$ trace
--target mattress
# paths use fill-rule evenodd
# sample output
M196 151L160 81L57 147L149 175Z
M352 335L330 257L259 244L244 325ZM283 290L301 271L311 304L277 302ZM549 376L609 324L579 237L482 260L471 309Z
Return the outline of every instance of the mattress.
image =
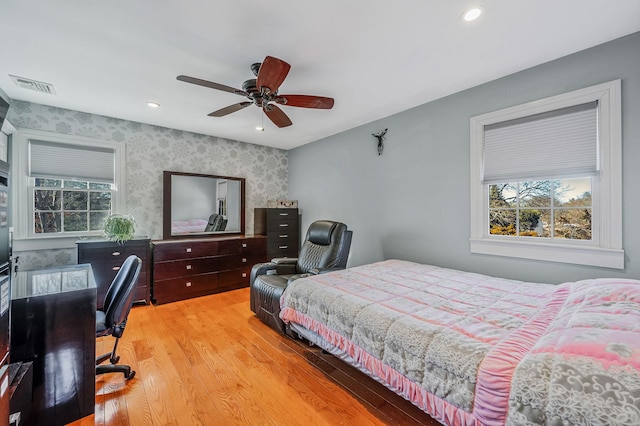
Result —
M208 223L206 219L189 219L191 220L176 221L172 221L171 227L171 231L172 235L178 234L191 233L200 233L204 232L206 227Z
M407 399L444 424L520 425L525 424L640 424L640 282L632 280L598 279L556 285L509 280L398 260L390 260L293 281L281 297L281 318L312 338L321 346L364 371Z

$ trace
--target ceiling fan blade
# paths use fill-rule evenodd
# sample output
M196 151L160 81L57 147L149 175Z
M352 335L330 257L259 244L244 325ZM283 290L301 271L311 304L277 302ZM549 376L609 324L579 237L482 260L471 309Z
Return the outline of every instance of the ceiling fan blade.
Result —
M287 63L275 57L267 56L260 67L257 77L257 88L264 88L268 89L268 93L275 93L286 77L289 71L291 66Z
M222 117L232 113L240 110L252 104L252 102L242 102L240 103L234 104L218 110L208 114L208 116L215 117Z
M266 104L268 105L263 106L263 111L267 116L276 126L280 128L285 127L292 125L292 123L288 116L281 109L275 105L271 104Z
M228 86L193 77L182 75L177 76L177 80L197 85L215 89L236 94L244 96L248 96L245 91Z
M282 105L297 107L320 109L331 109L334 105L334 98L308 95L279 95L275 98L275 102Z

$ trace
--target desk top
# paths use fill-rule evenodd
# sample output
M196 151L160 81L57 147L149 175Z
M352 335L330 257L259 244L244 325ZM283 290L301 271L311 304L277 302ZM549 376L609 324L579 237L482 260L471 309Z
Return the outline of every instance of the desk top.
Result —
M87 289L96 288L93 272L90 264L81 264L79 265L68 265L57 267L38 270L26 271L21 271L14 274L12 278L11 289L11 299L15 300L23 298L40 296L50 294L54 294Z

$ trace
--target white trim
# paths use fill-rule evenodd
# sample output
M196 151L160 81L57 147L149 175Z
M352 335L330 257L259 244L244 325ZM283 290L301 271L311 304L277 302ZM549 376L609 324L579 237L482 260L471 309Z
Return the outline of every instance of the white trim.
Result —
M539 260L624 269L624 252L622 246L622 191L621 116L621 80L613 81L477 116L470 118L470 223L471 227L470 248L472 253L488 254ZM599 131L599 162L601 172L593 178L592 194L594 202L592 214L594 228L590 245L582 241L559 240L543 241L535 240L531 237L510 237L506 239L488 234L488 186L482 183L482 158L484 126L553 110L586 103L598 100Z
M14 237L14 251L61 248L71 248L70 241L74 242L82 236L100 235L100 232L90 233L74 236L69 234L57 235L30 235L30 222L25 219L29 216L28 171L28 145L30 139L45 140L59 143L107 148L114 149L116 158L115 177L115 188L113 200L113 212L123 214L127 212L126 205L127 196L126 185L126 144L122 142L117 142L36 130L18 128L12 137L12 189L14 196L12 215L15 232Z
M511 241L482 239L476 240L470 239L470 248L472 253L493 255L545 261L566 263L620 269L624 269L624 250L619 250L588 246L570 246L558 244L534 242L528 242L516 240Z

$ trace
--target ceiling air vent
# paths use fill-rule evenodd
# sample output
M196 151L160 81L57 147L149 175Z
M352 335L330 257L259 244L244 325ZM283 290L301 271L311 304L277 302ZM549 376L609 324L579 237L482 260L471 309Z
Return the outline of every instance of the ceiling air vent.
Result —
M37 91L43 93L52 94L56 94L55 90L52 84L38 81L22 77L15 76L13 75L9 75L16 85L21 88Z

